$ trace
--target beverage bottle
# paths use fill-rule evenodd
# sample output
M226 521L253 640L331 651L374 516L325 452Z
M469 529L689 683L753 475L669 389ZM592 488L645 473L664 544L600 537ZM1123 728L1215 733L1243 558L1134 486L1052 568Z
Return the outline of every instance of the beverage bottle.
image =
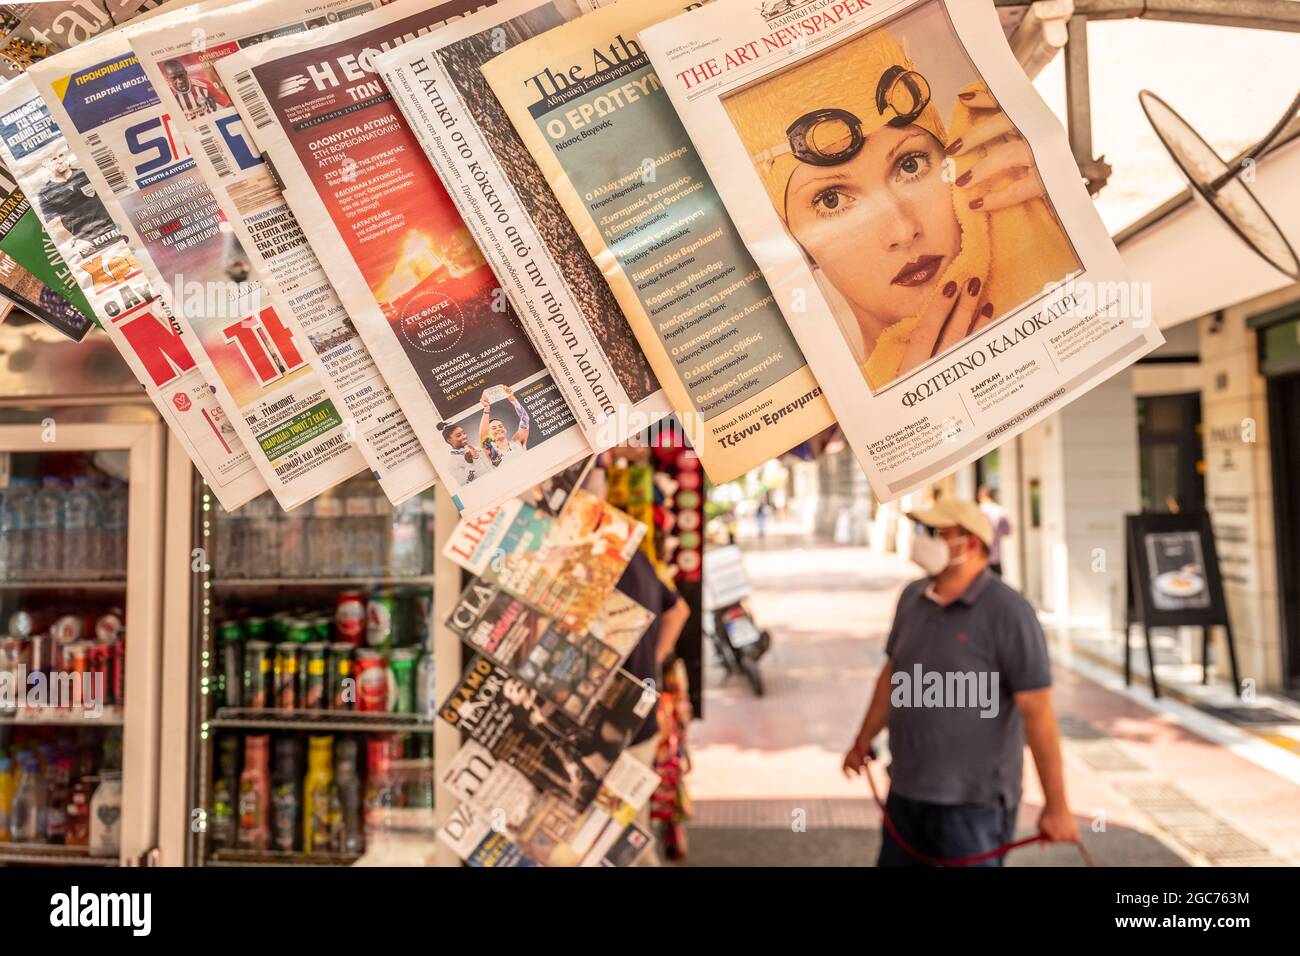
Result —
M13 830L13 806L17 782L12 760L0 751L0 842L9 842L14 839Z
M5 493L3 509L0 509L0 548L4 555L4 580L20 580L31 576L30 562L31 558L30 550L35 488L35 480L25 477L16 477L11 479L9 487Z
M67 809L70 797L73 762L71 757L61 756L54 760L49 769L46 824L46 842L53 844L61 844L65 843L67 824Z
M437 699L435 661L431 646L427 641L418 664L416 679L417 713L423 722L432 722L436 719L438 703Z
M101 491L101 513L103 576L111 578L125 577L127 560L128 485L124 480L113 478ZM221 515L222 509L218 506L216 512Z
M241 561L243 528L245 524L244 507L228 513L221 505L216 505L213 510L214 515L212 552L209 556L209 562L212 567L214 576L227 579L241 578L246 575Z
M373 834L387 828L390 809L397 805L392 769L393 738L386 736L373 736L367 740L367 773L364 805L366 840L370 842Z
M91 851L106 854L116 852L120 846L120 830L122 795L122 773L117 770L103 773L90 803L89 847Z
M12 829L14 842L37 843L44 841L46 826L46 784L37 755L24 751L19 758L20 774L13 801L13 818Z
M335 781L334 792L337 806L338 824L335 846L336 852L351 855L359 855L364 849L363 795L361 781L357 771L358 747L355 740L345 739L337 744L335 758Z
M421 574L423 561L420 546L420 532L423 519L422 506L419 498L411 498L392 511L392 519L389 523L390 537L388 554L391 574L395 577L413 577Z
M343 486L344 525L347 543L345 552L340 555L340 567L335 573L342 576L361 577L375 576L379 562L374 535L374 516L370 490L354 478Z
M94 480L88 476L77 476L73 481L72 489L65 494L62 522L62 530L60 563L66 578L76 580L97 576L100 563L98 556L99 518L96 496L93 488Z
M239 792L238 755L239 738L233 735L226 735L219 738L217 749L217 770L213 783L211 814L208 823L208 831L214 846L218 848L234 848L238 841L237 813Z
M62 555L61 536L64 499L67 489L66 481L54 476L46 476L34 497L30 563L31 573L39 577L61 576Z
M331 800L334 780L333 775L333 738L329 736L311 736L308 743L307 771L303 786L303 851L309 853L329 852L333 842L334 823L331 817Z
M272 845L278 851L291 852L298 848L299 820L302 803L297 740L292 737L283 737L276 740L274 768L272 779Z
M242 849L267 850L270 839L269 818L270 814L269 735L249 735L245 740L244 768L240 777L239 792L239 844Z
M315 577L333 577L341 574L342 554L346 544L342 531L344 506L337 488L322 493L312 502L313 512L313 554L311 570L303 572Z
M390 555L392 544L392 524L394 517L394 509L377 482L369 481L364 484L370 491L372 516L371 521L372 533L374 541L374 563L373 574L378 577L397 574L390 567Z
M250 501L244 508L247 522L243 556L248 568L249 577L261 579L279 577L280 571L276 517L277 505L272 495L268 492Z
M65 846L88 846L90 826L90 803L100 780L95 774L79 778L72 788L67 809L67 826L65 840Z

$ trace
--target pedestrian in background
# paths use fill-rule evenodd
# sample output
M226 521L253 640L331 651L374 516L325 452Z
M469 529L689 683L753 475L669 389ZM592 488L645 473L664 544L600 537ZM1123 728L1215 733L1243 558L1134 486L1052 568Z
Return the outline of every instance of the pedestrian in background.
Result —
M989 569L1001 578L1003 574L1002 563L1002 540L1011 533L1012 529L1007 510L997 501L996 494L987 484L978 490L978 500L981 510L988 519L992 530L993 537L989 549Z

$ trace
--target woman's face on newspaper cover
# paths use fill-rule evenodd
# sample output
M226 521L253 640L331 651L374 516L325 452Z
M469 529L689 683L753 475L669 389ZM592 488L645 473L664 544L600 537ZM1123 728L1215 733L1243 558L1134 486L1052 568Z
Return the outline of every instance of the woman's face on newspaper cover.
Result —
M800 163L788 184L786 199L789 229L828 279L856 310L870 314L887 326L917 313L936 280L961 250L961 232L953 206L951 186L942 175L944 151L937 138L917 125L897 128L887 126L868 135L860 151L848 161L827 167Z

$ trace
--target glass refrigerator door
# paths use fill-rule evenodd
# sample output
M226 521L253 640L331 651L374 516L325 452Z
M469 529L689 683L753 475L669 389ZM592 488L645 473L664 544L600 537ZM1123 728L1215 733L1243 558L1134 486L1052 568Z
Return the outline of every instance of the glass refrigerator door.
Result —
M201 865L428 863L434 855L433 800L434 697L432 640L433 610L434 495L430 491L394 508L366 472L286 514L268 494L228 514L196 484L195 544L207 558L195 596L191 710L195 721L191 762L191 805L203 809L191 830L189 861Z
M143 863L156 843L157 818L161 567L158 547L161 529L162 426L156 423L59 424L55 415L38 424L0 426L0 864L113 865Z

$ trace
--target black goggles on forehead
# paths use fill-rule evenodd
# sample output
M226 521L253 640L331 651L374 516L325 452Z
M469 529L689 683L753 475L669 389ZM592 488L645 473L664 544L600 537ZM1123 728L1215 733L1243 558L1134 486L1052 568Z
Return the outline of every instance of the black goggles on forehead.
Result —
M866 141L861 120L850 111L832 108L812 111L798 118L787 129L788 150L800 161L815 166L831 166L847 162L859 153ZM889 127L901 128L912 124L931 101L931 88L921 73L895 65L886 70L879 79L875 93L875 104L880 116L889 116L886 122Z

